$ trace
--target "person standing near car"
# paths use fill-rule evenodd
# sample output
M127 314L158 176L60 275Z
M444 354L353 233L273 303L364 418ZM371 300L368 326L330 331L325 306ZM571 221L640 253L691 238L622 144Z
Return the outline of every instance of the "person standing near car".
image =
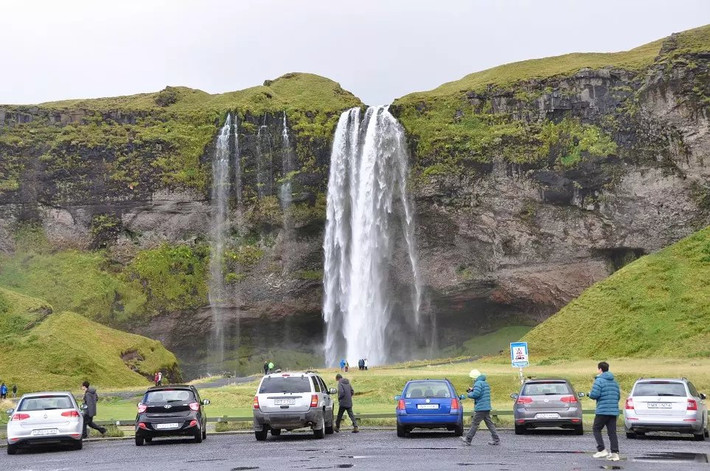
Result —
M347 411L349 417L353 425L352 433L358 433L359 431L357 423L352 408L353 407L352 398L354 391L348 379L343 377L342 375L338 373L335 378L338 383L338 394L339 406L334 431L336 432L340 432L340 424L344 414Z
M474 399L475 406L473 418L471 426L465 437L460 438L466 446L470 446L473 438L476 433L481 421L484 421L491 434L492 440L488 445L500 445L500 439L495 426L490 416L491 406L491 400L490 387L486 380L486 376L476 369L472 369L468 376L475 379L473 387L468 388L468 397Z
M90 383L87 381L82 382L82 389L84 393L83 399L83 403L85 407L83 410L83 430L82 437L87 439L88 435L87 426L98 430L102 436L106 434L106 429L94 423L93 420L97 412L97 407L98 395L95 388L90 387Z
M619 412L620 388L613 375L609 370L609 364L604 361L598 363L598 374L595 379L592 389L588 396L597 402L593 427L593 434L597 444L597 452L592 456L595 458L605 458L612 461L620 461L617 433L617 420ZM607 451L605 447L602 435L602 429L606 426L609 439L611 452Z

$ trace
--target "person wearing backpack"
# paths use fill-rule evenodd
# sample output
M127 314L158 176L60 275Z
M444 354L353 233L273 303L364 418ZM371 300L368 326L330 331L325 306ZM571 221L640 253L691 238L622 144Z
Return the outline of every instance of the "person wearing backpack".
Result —
M82 389L84 393L83 400L83 415L84 417L82 438L88 438L87 426L97 430L104 436L107 429L94 423L93 420L97 412L97 407L98 395L95 388L90 387L90 383L87 381L82 382Z

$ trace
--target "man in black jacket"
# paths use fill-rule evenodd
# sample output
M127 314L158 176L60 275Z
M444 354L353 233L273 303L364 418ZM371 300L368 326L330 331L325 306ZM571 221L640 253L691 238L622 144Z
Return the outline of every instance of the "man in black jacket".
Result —
M353 424L353 433L358 433L359 430L357 424L352 408L352 398L354 391L347 378L344 378L341 374L337 374L335 379L338 381L338 395L339 405L334 432L340 432L340 423L346 410Z
M82 389L84 393L83 399L83 403L85 407L83 411L83 438L87 438L88 436L87 426L98 430L102 436L106 433L106 429L94 423L93 419L96 414L98 396L95 388L91 388L89 381L84 381L82 384Z

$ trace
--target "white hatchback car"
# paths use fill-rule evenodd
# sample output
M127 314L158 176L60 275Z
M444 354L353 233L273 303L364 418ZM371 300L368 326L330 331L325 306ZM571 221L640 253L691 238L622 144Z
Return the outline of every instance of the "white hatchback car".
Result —
M82 440L83 416L75 399L70 392L41 392L22 395L16 408L8 410L9 420L7 427L7 454L14 455L19 447L47 444L69 444L75 449L81 449L83 444Z
M269 429L273 436L279 436L283 428L288 431L306 427L312 428L315 438L324 438L324 434L333 434L334 428L333 399L329 396L338 392L334 389L328 389L324 381L318 374L311 372L295 372L291 373L277 373L265 375L261 381L253 401L253 425L256 439L262 441L266 439Z
M703 440L708 437L708 430L707 425L708 413L705 401L706 397L704 393L699 393L691 382L684 378L643 378L636 381L630 394L626 401L624 411L624 421L627 438L635 438L649 432L665 431L669 432L692 433L696 440Z

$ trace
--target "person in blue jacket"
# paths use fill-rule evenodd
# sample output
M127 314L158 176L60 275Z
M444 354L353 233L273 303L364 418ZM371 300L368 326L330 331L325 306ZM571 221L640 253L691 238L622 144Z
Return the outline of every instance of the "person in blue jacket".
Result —
M605 458L612 461L617 461L620 459L619 454L619 448L617 434L617 420L619 412L620 388L613 375L609 370L609 364L603 361L598 364L598 374L593 384L589 397L597 402L593 427L593 434L597 444L597 452L592 456L595 458ZM607 451L605 447L602 435L602 429L606 426L609 439L611 452Z
M481 421L484 421L492 436L492 440L488 445L500 445L500 439L494 424L490 416L491 406L491 400L490 387L486 380L486 376L474 368L468 375L475 379L473 386L468 389L468 397L474 399L475 406L474 409L474 414L471 426L465 437L460 437L466 446L470 446L473 438L476 433ZM461 395L462 399L466 396Z

